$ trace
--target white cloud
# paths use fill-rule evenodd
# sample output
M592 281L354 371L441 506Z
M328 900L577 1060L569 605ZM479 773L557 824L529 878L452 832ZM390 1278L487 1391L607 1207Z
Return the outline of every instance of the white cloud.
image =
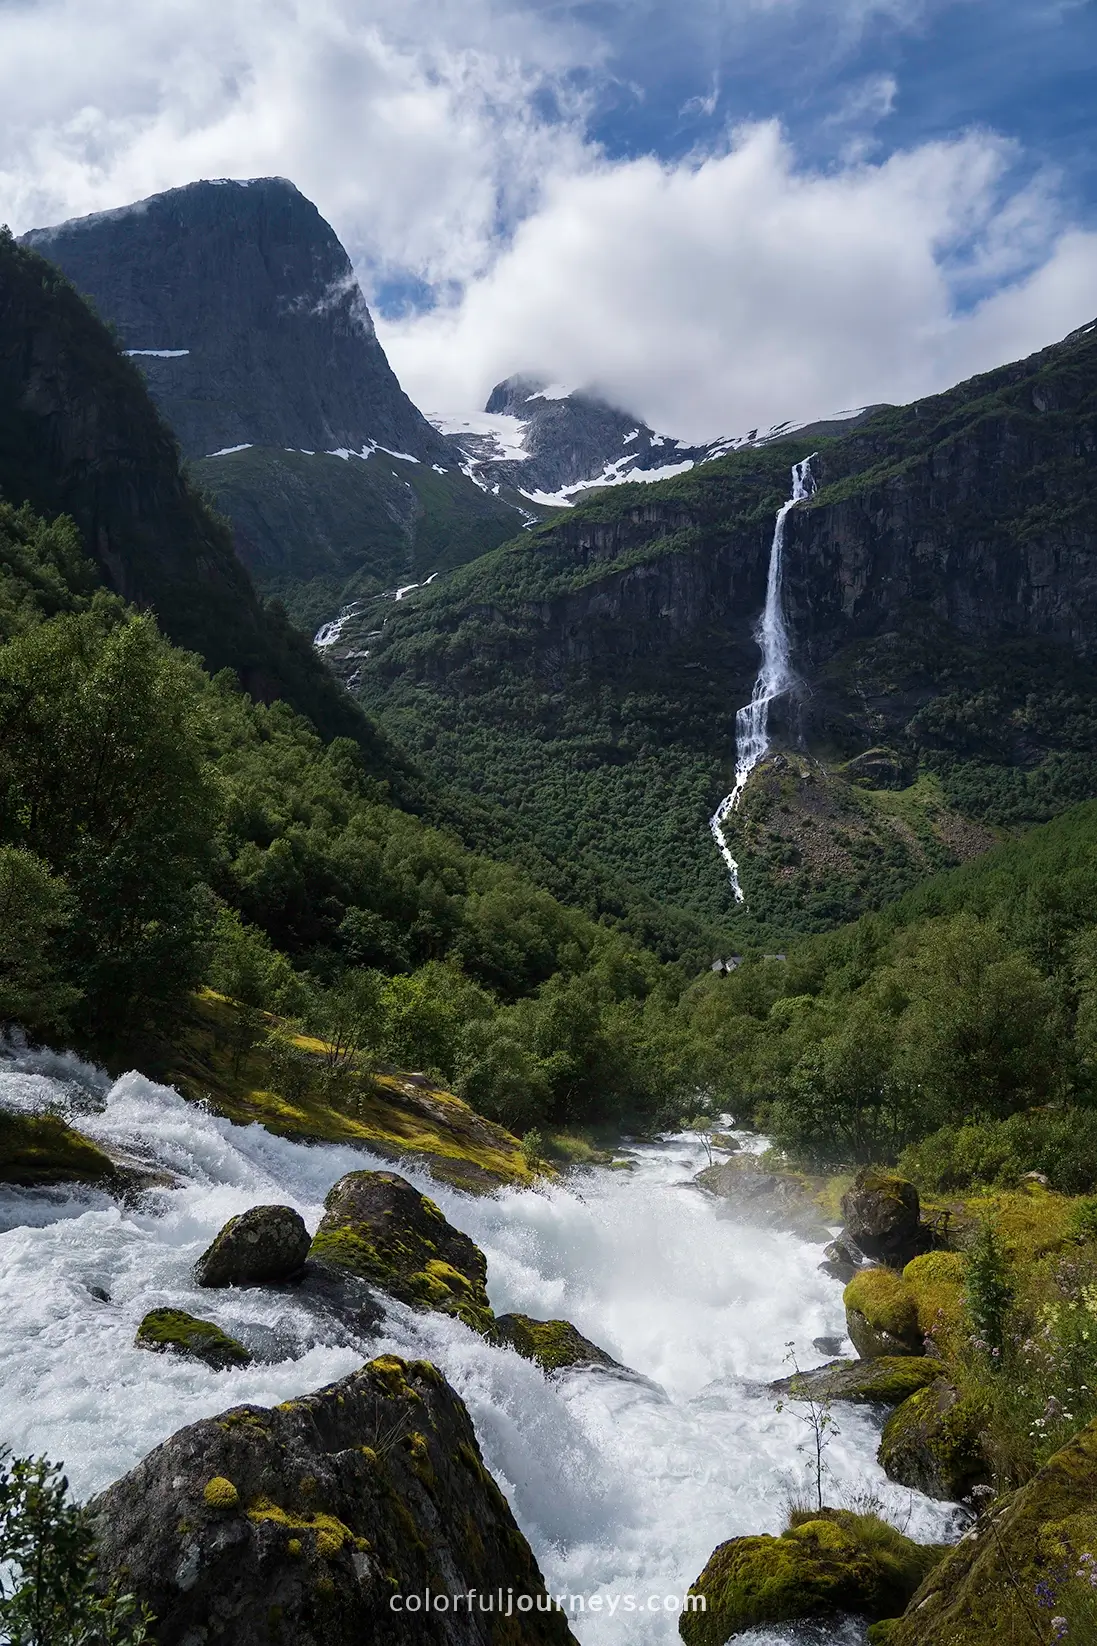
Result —
M650 157L611 164L585 134L590 70L613 72L613 11L600 36L575 18L591 9L531 0L68 0L0 0L0 217L18 230L117 205L202 176L288 175L320 206L353 255L368 291L386 277L412 276L447 294L438 312L378 328L409 391L427 410L474 411L497 379L521 369L598 385L635 411L681 435L703 436L875 399L904 399L1052 339L1097 311L1096 241L1064 222L1054 177L1009 190L1012 149L987 132L924 145L870 165L855 144L832 170L808 170L773 124L738 132L722 151L667 166ZM770 31L783 16L798 41L810 15L805 0L703 0L675 12L669 0L619 0L622 30L657 17L699 41L743 43L762 14ZM825 0L821 13L833 52L874 14L911 26L935 0ZM851 90L840 116L852 128L885 119L898 91L890 75L870 74Z
M383 341L410 392L426 405L472 405L499 378L520 367L594 385L659 427L696 439L879 400L907 400L1053 340L1097 311L1097 235L1067 230L1057 220L1053 193L1045 186L1010 194L1005 187L1014 152L1008 143L981 132L823 174L803 170L775 124L743 129L726 153L669 169L647 158L553 181L542 207L523 223L507 252L450 309L382 330ZM1012 282L968 312L957 297L988 272Z
M535 205L547 178L583 164L582 105L568 99L568 69L598 61L599 42L570 23L548 27L537 14L488 0L271 0L94 0L43 0L37 5L0 9L0 219L18 230L118 204L203 176L289 175L342 230L352 254L383 269L415 270L426 281L464 281L486 265L505 230ZM542 90L555 98L552 120L536 112Z

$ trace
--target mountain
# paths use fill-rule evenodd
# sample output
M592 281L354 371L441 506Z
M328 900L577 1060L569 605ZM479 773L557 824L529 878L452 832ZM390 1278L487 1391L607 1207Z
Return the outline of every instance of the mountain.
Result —
M351 622L333 652L354 651L360 693L428 767L499 807L500 828L618 881L623 898L641 885L652 899L726 921L739 938L822 927L878 903L986 844L991 830L1039 820L1097 792L1097 673L1097 538L1091 502L1097 463L1097 325L1035 355L908 407L878 409L841 435L797 435L741 449L658 484L615 486L402 604L367 642ZM753 630L763 605L776 510L791 491L790 464L811 455L818 490L787 519L783 592L800 690L776 725L778 756L759 772L733 820L750 911L735 911L707 830L708 814L731 785L736 707L748 700L759 656Z
M142 374L67 280L35 251L0 235L0 496L16 506L26 502L43 515L70 514L105 584L133 604L153 609L164 632L179 645L200 654L211 671L231 667L251 694L264 702L284 697L328 735L350 735L370 754L372 769L398 783L412 781L410 770L336 683L278 609L264 609L234 550L231 535L181 472L177 442L151 402Z
M194 182L129 206L30 232L22 241L58 266L117 330L198 478L233 522L241 557L265 592L279 593L305 620L332 615L343 600L458 563L512 536L523 518L463 476L450 447L407 398L388 364L346 251L316 208L285 178Z
M465 472L478 483L500 494L521 498L542 508L570 506L587 491L610 485L663 480L744 447L768 444L802 430L813 439L864 419L873 408L860 408L811 425L789 423L697 445L655 431L642 420L589 391L571 390L535 377L517 374L495 386L481 415L471 419L435 418L434 423L460 455Z

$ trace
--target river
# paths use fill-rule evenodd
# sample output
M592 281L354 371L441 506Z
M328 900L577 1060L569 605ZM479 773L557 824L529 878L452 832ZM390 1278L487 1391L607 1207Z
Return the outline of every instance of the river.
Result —
M553 1382L511 1351L492 1348L459 1322L391 1305L377 1350L430 1358L438 1364L470 1410L486 1459L534 1549L552 1593L681 1596L719 1542L737 1534L781 1530L789 1498L807 1482L806 1432L795 1404L778 1413L765 1383L785 1372L790 1341L802 1368L821 1362L812 1337L844 1332L841 1287L818 1272L820 1249L793 1235L745 1228L690 1183L707 1158L699 1138L687 1133L634 1149L632 1171L595 1169L549 1190L472 1198L406 1171L486 1253L491 1304L542 1318L563 1316L648 1382L578 1371ZM292 1292L199 1292L190 1277L193 1262L227 1218L258 1203L289 1203L315 1228L326 1191L345 1171L389 1164L347 1147L295 1143L220 1119L135 1072L114 1081L70 1056L27 1052L0 1059L0 1106L36 1110L52 1105L107 1147L126 1150L175 1174L179 1187L147 1191L138 1209L121 1207L97 1191L0 1191L0 1444L62 1460L80 1497L100 1489L180 1426L240 1402L275 1403L343 1376L362 1362L362 1351L293 1302ZM827 1454L829 1500L854 1506L876 1496L888 1518L921 1541L953 1535L955 1511L888 1483L875 1462L879 1420L865 1409L845 1406ZM179 1306L221 1324L266 1360L229 1373L133 1348L134 1331L147 1309ZM674 1613L617 1610L572 1619L582 1646L670 1646L679 1639ZM802 1637L778 1627L740 1638L745 1646L772 1646ZM826 1639L857 1641L857 1630L836 1630Z

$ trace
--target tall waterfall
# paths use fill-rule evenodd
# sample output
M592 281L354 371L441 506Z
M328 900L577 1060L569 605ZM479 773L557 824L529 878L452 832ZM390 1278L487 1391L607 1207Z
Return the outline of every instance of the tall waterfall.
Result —
M728 869L737 903L744 901L736 859L732 856L722 827L729 813L736 809L751 772L769 750L768 724L770 704L790 690L795 680L789 660L789 640L782 603L782 564L786 519L793 508L816 490L810 467L817 453L792 466L792 494L777 511L769 562L765 606L754 635L763 653L750 702L736 713L736 769L733 790L722 801L710 821L711 831Z

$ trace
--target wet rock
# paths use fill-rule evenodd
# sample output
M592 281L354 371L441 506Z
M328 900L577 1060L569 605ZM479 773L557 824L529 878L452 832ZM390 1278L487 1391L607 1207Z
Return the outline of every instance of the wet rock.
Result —
M848 1283L864 1264L864 1255L848 1236L847 1232L843 1231L827 1245L824 1251L824 1260L818 1266L821 1271L844 1284Z
M284 1282L301 1274L309 1251L310 1237L301 1215L290 1207L279 1205L264 1205L252 1208L228 1221L196 1263L194 1273L198 1286L214 1288Z
M890 1479L937 1499L956 1501L966 1496L974 1486L989 1483L990 1469L980 1437L986 1420L986 1409L976 1396L964 1396L942 1375L898 1405L883 1430L877 1459Z
M182 1429L91 1504L104 1580L119 1579L154 1611L159 1646L420 1646L575 1646L563 1613L546 1610L543 1577L507 1503L484 1465L467 1410L432 1364L380 1357L334 1385L276 1407L242 1406ZM507 1620L474 1608L411 1611L408 1596L494 1593L532 1596L535 1609Z
M944 1371L943 1364L923 1357L905 1356L889 1356L863 1360L835 1360L824 1366L793 1374L769 1385L771 1391L790 1399L842 1400L860 1404L899 1405L940 1377Z
M820 1336L812 1340L813 1349L817 1352L835 1357L840 1353L843 1339L838 1336Z
M818 1512L793 1514L791 1527L780 1536L738 1537L718 1546L689 1593L705 1596L705 1611L684 1611L678 1628L687 1646L721 1646L737 1633L768 1624L820 1619L851 1612L869 1619L888 1617L901 1609L943 1551L916 1544L878 1518L826 1508Z
M90 1184L109 1190L117 1186L115 1162L98 1147L55 1114L29 1114L0 1111L0 1181L23 1187L36 1188L75 1182Z
M216 1371L251 1365L252 1357L244 1346L213 1323L199 1319L182 1310L162 1308L147 1312L138 1328L135 1338L135 1347L163 1353L171 1353L201 1361Z
M808 1241L828 1242L831 1234L823 1223L820 1211L802 1180L793 1174L763 1170L752 1157L737 1156L706 1168L693 1179L697 1186L722 1201L721 1215L756 1226L775 1228L796 1233Z
M584 1336L567 1320L539 1321L522 1314L507 1314L496 1318L492 1334L494 1340L510 1346L525 1358L534 1361L550 1374L576 1367L597 1367L622 1372L628 1370Z
M351 1172L337 1182L325 1199L325 1214L310 1246L310 1258L330 1269L348 1272L408 1304L457 1316L478 1331L489 1330L494 1317L486 1293L486 1259L470 1237L450 1225L434 1202L421 1194L403 1176L388 1172Z
M1064 1550L1092 1552L1097 1513L1097 1422L1091 1422L1050 1459L1028 1483L993 1507L947 1554L919 1588L907 1608L880 1636L890 1646L995 1646L1038 1636L1031 1626L1038 1583L1050 1582L1053 1592L1060 1589ZM1079 1639L1088 1639L1085 1621Z
M927 1247L927 1234L921 1229L919 1195L915 1186L901 1177L874 1167L862 1167L841 1203L845 1226L844 1235L868 1258L900 1268Z
M920 1355L924 1353L924 1336L919 1323L917 1302L913 1292L900 1275L884 1266L861 1271L846 1287L844 1295L848 1334L860 1356L867 1359L883 1356Z

